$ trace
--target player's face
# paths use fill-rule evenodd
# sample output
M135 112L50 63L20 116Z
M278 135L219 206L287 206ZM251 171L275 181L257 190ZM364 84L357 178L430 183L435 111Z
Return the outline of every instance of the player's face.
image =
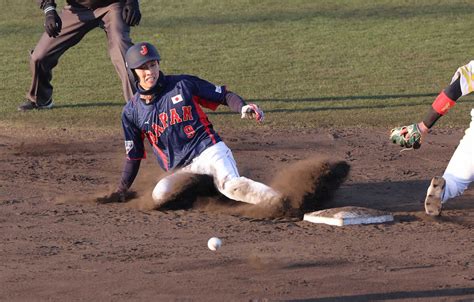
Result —
M139 83L141 87L147 90L153 87L156 83L159 77L159 73L160 69L158 61L154 60L155 61L150 61L146 63L135 69L135 73L136 73L139 79Z

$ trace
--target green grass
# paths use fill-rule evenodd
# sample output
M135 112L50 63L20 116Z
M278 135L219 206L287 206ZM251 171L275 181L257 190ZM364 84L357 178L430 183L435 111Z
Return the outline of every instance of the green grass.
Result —
M375 126L389 128L396 125L414 122L423 118L436 94L448 84L456 68L472 60L470 30L474 2L466 0L382 0L374 1L352 0L339 1L321 0L191 0L171 1L141 0L142 18L140 26L133 28L132 37L135 42L148 41L158 46L162 56L162 69L169 74L185 73L194 74L217 84L224 84L248 100L257 102L265 109L267 122L265 127L287 128L291 129L319 127L360 127ZM124 103L119 81L107 55L105 34L98 29L92 31L78 45L66 52L54 72L53 85L56 110L18 114L16 107L23 99L31 80L28 65L28 51L34 47L42 32L43 15L31 0L3 0L6 4L0 14L0 59L1 67L0 102L0 122L13 126L28 127L86 128L104 130L120 127L120 112ZM438 123L438 127L467 127L474 98L466 97L445 117ZM254 127L253 123L241 121L237 115L229 114L226 107L208 115L217 127Z

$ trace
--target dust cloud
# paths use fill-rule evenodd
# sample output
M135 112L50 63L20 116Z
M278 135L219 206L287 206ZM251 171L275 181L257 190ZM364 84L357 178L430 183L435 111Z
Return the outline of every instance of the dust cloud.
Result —
M333 198L334 194L347 177L351 167L344 161L334 161L324 157L314 157L300 161L286 167L282 167L271 183L271 187L283 194L289 205L292 210L296 210L297 214L314 211L321 208Z
M186 173L181 173L170 192L167 203L158 210L195 209L211 212L255 218L273 218L285 216L290 217L301 216L305 213L323 208L333 198L334 194L349 174L350 166L344 161L331 160L325 157L314 157L290 164L281 166L275 177L269 185L282 194L281 204L270 206L247 204L231 200L219 193L215 187L211 176ZM152 209L151 192L154 186L148 185L145 194L129 202L128 206L140 209Z

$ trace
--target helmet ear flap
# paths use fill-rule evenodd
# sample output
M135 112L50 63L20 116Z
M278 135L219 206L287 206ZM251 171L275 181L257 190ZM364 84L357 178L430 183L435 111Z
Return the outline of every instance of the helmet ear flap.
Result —
M134 70L130 69L127 65L127 68L126 68L129 79L132 84L132 85L139 81L139 79L137 75Z
M135 81L139 81L139 78L136 72L134 72L136 71L132 69L131 71L132 75L135 80Z

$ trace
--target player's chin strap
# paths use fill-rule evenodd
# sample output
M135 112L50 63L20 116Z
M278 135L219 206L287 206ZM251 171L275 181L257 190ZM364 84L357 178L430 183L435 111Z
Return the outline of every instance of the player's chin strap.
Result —
M164 75L160 70L159 75L159 77L157 82L154 86L147 90L143 89L139 84L139 81L135 81L135 85L137 92L141 95L155 95L159 93L162 89L164 86Z

